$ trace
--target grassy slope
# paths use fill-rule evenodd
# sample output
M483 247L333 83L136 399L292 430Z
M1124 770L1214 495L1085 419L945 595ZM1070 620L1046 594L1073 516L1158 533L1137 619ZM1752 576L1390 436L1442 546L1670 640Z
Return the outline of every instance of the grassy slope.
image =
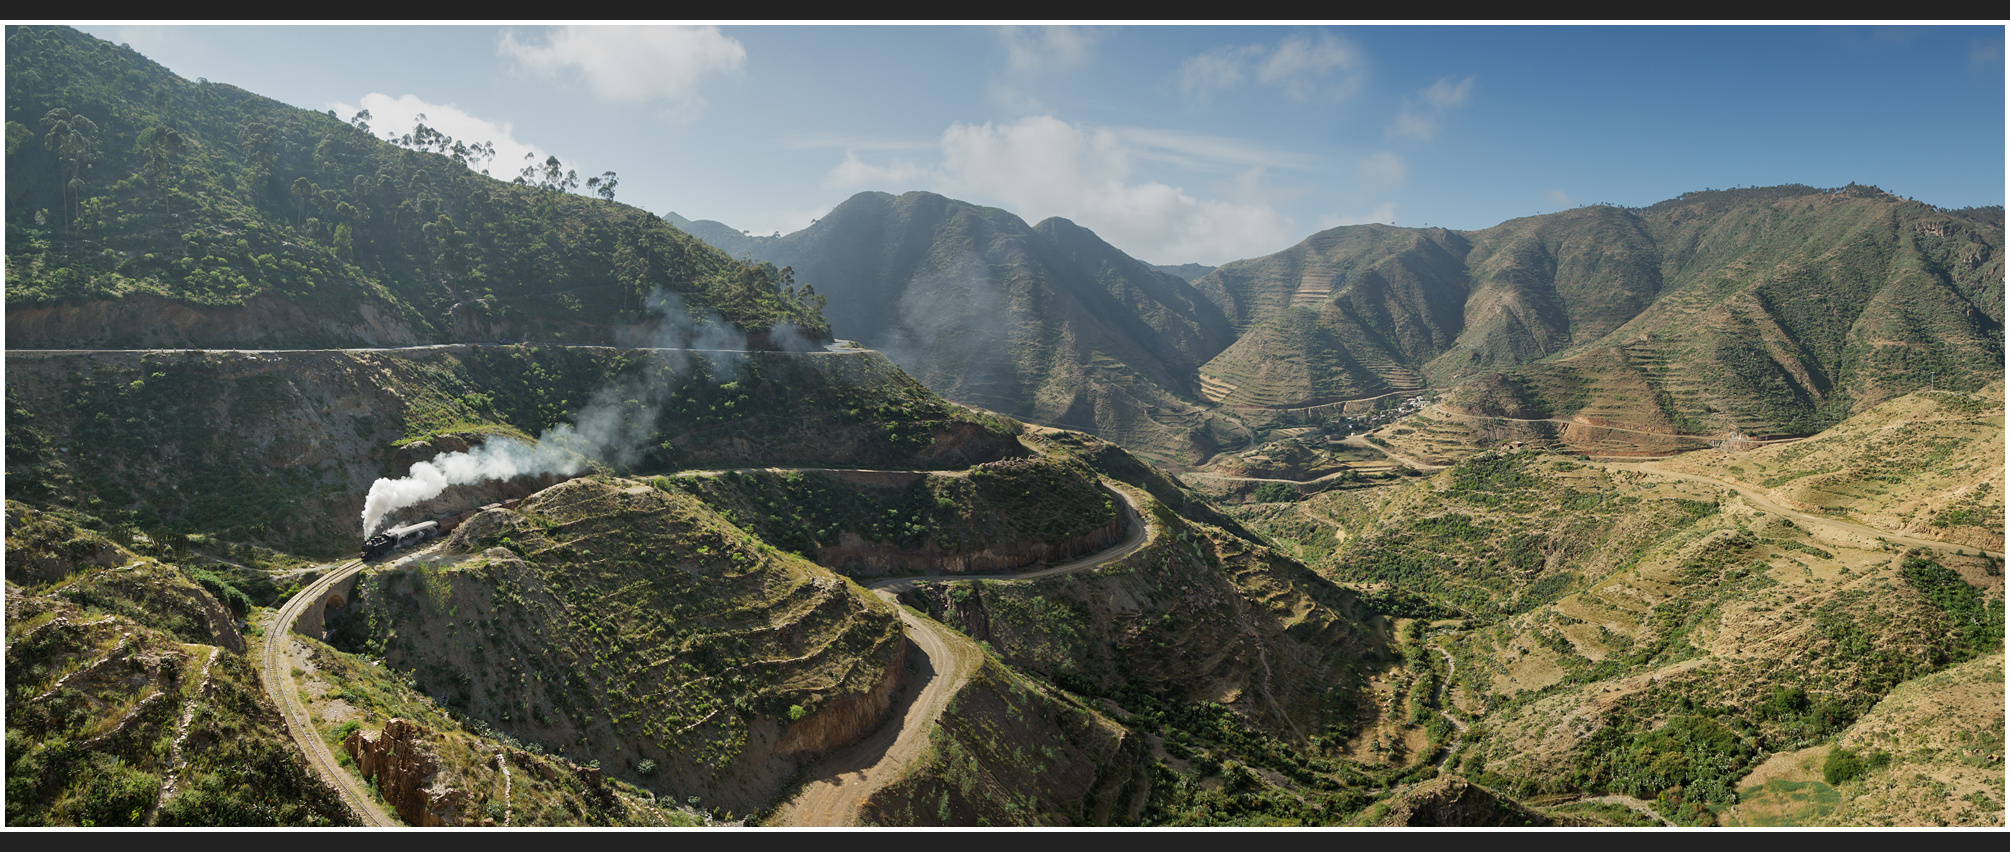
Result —
M431 696L526 741L602 760L606 771L681 798L695 794L743 812L759 806L795 768L783 729L830 706L840 716L879 687L896 660L901 636L898 620L876 599L824 569L766 546L688 496L629 481L578 479L541 492L511 511L491 510L457 530L448 548L483 555L458 566L413 566L371 574L340 631L342 647L382 655ZM663 768L652 776L637 771L645 759Z
M334 793L309 774L265 695L229 611L174 564L138 555L71 521L9 501L7 509L7 821L9 825L348 825L350 816Z
M819 327L822 321L776 270L741 264L643 210L599 199L490 179L463 158L396 147L331 115L300 110L228 85L185 80L131 51L62 27L17 27L8 32L8 333L13 346L228 345L315 346L564 335L576 341L605 337L611 324L637 317L652 290L668 290L744 329L764 329L783 320ZM66 169L45 140L61 114L88 119L81 198L65 189ZM178 147L152 144L168 129L181 141Z
M1841 733L1901 683L1997 646L1987 624L2001 622L2001 564L1987 559L1939 554L1954 592L1924 583L1925 561L1829 540L1750 508L1728 491L1634 473L1612 474L1540 453L1477 456L1425 483L1387 490L1378 498L1352 493L1321 495L1308 504L1348 530L1349 541L1318 567L1332 576L1360 583L1389 582L1423 599L1396 595L1384 605L1439 616L1451 607L1479 617L1439 641L1457 660L1453 701L1476 725L1461 758L1462 772L1489 786L1523 796L1617 792L1655 800L1677 821L1711 821L1711 811L1734 802L1733 783L1772 752L1797 750Z
M1855 825L1906 826L2003 826L2003 655L1994 653L1902 684L1833 742L1775 756L1741 781L1739 807L1724 816L1727 824L1756 826ZM1855 773L1842 769L1844 755L1862 761Z
M1669 462L1673 469L1698 472L1751 486L1808 511L1826 511L1871 526L2000 551L2003 545L2003 396L2000 382L1974 393L1920 391L1887 401L1807 440L1744 452L1700 451Z

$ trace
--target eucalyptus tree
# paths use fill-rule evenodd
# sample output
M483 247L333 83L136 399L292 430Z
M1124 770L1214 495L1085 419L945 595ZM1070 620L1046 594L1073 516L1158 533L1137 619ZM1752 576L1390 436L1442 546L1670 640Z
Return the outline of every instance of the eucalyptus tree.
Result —
M97 126L87 117L59 107L48 111L41 121L49 128L44 140L44 147L57 155L59 180L64 188L62 203L67 225L79 212L82 188L81 169L95 157Z
M603 198L610 201L614 199L618 179L614 171L604 171L600 177L587 178L586 187L593 190Z
M179 171L178 164L184 145L183 137L177 130L156 123L143 131L138 138L138 147L147 154L150 167L155 177L156 188L161 192L165 212L172 215L171 200L172 187Z

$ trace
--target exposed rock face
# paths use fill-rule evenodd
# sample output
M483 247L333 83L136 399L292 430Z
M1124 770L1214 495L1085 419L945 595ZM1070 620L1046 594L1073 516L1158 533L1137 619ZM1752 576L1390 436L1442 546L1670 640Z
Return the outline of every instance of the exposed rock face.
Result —
M1381 825L1423 827L1554 826L1554 821L1462 778L1450 777L1430 782L1399 795L1392 804Z
M852 576L913 573L940 574L975 574L1013 571L1044 562L1061 562L1104 550L1124 538L1124 521L1120 518L1112 523L1057 543L1037 542L1015 542L969 552L947 552L931 543L925 548L911 549L880 542L871 542L852 532L842 533L838 544L816 549L816 562Z
M451 786L451 779L440 771L437 757L426 743L426 730L403 719L394 718L388 721L382 731L354 731L343 744L366 779L374 781L403 821L412 826L452 826L462 824L462 811L468 800L466 792Z
M784 730L779 750L786 753L800 755L819 753L846 745L866 735L882 722L904 682L907 643L900 643L890 660L879 684L869 693L840 695L813 714L794 723Z

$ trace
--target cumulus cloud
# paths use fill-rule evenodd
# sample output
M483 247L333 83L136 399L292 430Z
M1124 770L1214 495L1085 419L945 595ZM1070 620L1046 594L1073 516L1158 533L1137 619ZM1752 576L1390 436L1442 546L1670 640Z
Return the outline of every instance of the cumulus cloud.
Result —
M1219 47L1182 61L1178 79L1182 93L1195 103L1204 103L1217 93L1238 87L1248 82L1277 89L1297 101L1343 101L1361 88L1366 72L1366 57L1349 42L1333 34L1324 32L1311 35L1294 35L1269 46L1263 44Z
M1187 134L1089 127L1042 115L1010 123L956 124L946 129L938 143L939 162L925 166L909 159L873 166L852 153L826 177L826 186L849 188L875 187L892 191L920 188L1006 208L1030 222L1058 215L1085 226L1128 253L1155 263L1218 262L1276 251L1288 245L1295 233L1293 221L1269 201L1262 179L1267 159L1293 163L1298 159L1285 155L1267 156L1260 148ZM1140 162L1179 161L1228 174L1228 185L1214 197L1197 197L1183 188L1137 175ZM1202 163L1208 153L1235 155Z
M1469 76L1455 82L1451 77L1441 78L1431 86L1406 98L1400 111L1388 129L1390 136L1414 138L1429 143L1442 127L1443 120L1449 112L1462 106L1469 100L1475 77Z
M1015 72L1026 73L1068 70L1086 65L1092 57L1094 45L1101 37L1101 32L1094 28L1066 26L1004 26L996 29L1000 42L1007 52L1008 67Z
M629 103L662 102L674 113L689 116L702 112L707 103L698 90L707 77L742 74L746 56L744 45L709 26L564 26L547 28L542 43L519 42L514 32L505 32L498 46L498 54L511 60L525 73L554 78L569 73L585 81L597 97Z
M493 160L479 167L502 179L513 177L528 153L535 162L543 162L550 154L538 146L515 140L511 123L498 124L470 114L450 104L431 103L411 94L396 97L374 92L364 95L356 105L339 102L328 104L342 120L349 120L362 110L368 110L371 115L368 122L371 132L380 138L400 136L411 132L421 119L427 126L470 145L492 141L497 153Z

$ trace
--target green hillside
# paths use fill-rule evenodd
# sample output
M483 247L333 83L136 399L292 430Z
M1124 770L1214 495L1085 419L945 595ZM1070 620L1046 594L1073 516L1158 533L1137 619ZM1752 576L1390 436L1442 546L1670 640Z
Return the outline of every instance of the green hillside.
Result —
M489 162L478 140L452 140L428 129L401 146L378 139L352 118L301 110L222 83L185 80L132 51L61 27L11 27L7 37L7 309L9 346L46 348L96 346L354 346L510 338L609 343L613 325L643 321L652 292L678 293L692 312L714 311L740 330L758 330L784 322L822 328L815 305L796 291L783 270L737 262L646 212L614 201L572 194L579 180L554 161L514 184L519 164Z

